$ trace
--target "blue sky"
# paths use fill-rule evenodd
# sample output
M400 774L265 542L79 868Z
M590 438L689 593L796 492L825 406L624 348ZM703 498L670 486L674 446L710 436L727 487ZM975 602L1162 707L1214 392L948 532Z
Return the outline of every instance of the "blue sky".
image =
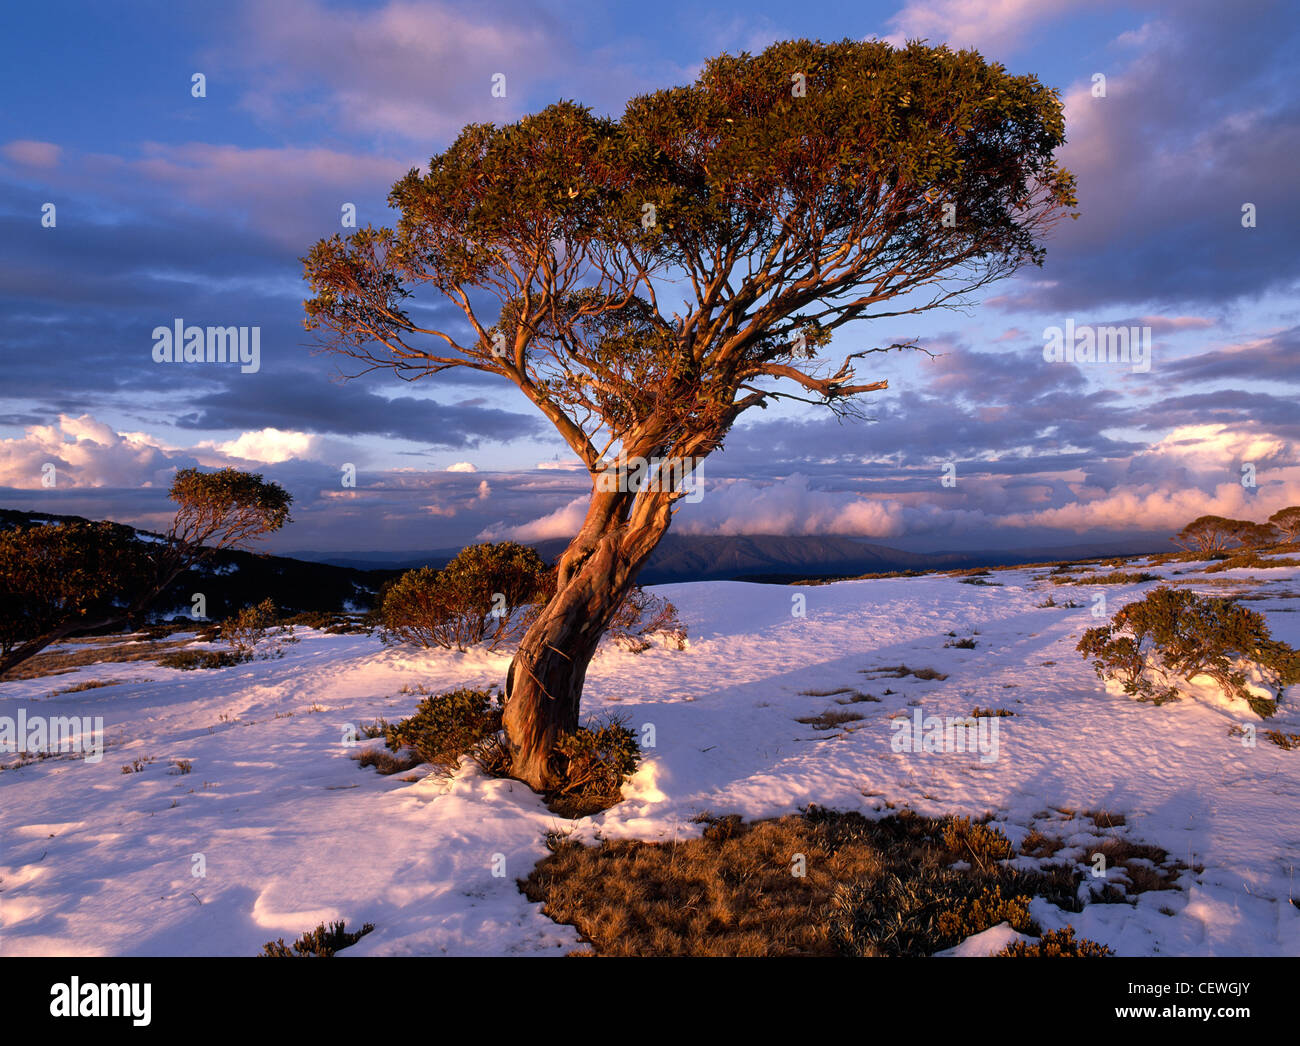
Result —
M1288 3L913 0L880 4L325 3L124 3L11 4L0 17L0 366L0 506L71 512L157 526L168 516L165 488L176 467L235 465L261 471L295 493L297 523L276 538L277 549L442 549L486 536L557 537L576 527L587 479L562 467L570 453L512 388L457 373L408 385L376 374L339 384L302 327L301 257L316 239L338 232L341 205L355 203L361 224L392 221L383 201L393 181L446 146L466 122L511 120L565 97L616 116L632 94L690 81L706 58L791 38L920 38L969 47L1061 90L1069 140L1060 159L1079 176L1080 216L1049 240L1047 265L990 288L976 308L842 332L836 353L916 336L937 358L890 356L861 377L887 377L891 388L868 403L869 422L842 424L800 407L748 417L706 467L706 497L680 513L675 530L717 533L834 533L929 549L1053 544L1171 529L1203 511L1259 518L1300 499L1296 156L1300 156L1300 96L1294 59L1300 18ZM174 321L261 327L262 366L257 374L161 367L150 358L152 329ZM1045 363L1043 329L1066 323L1150 327L1151 369ZM341 464L357 465L358 488L340 489ZM490 77L507 74L507 98L491 97ZM1256 204L1256 227L1242 227L1241 206ZM957 487L939 485L946 463L957 467ZM191 96L193 74L206 77L206 97ZM1257 486L1240 484L1242 465L1254 465ZM56 205L55 227L41 225L44 204ZM56 466L56 487L41 486L45 464ZM1092 95L1094 74L1106 76L1106 97Z

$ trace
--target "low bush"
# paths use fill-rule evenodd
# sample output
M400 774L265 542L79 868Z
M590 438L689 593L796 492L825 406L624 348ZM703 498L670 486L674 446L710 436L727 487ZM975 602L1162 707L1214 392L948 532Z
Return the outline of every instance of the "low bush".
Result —
M1075 939L1074 927L1068 926L1060 930L1045 932L1037 942L1016 941L997 953L999 957L1082 957L1093 958L1113 956L1115 951L1102 944L1085 938Z
M486 642L490 650L522 636L529 618L519 610L544 598L548 570L535 550L514 542L474 545L463 550L440 572L426 567L406 572L384 592L380 607L381 634L385 640L463 651L474 644Z
M393 724L386 724L384 734L387 749L399 753L409 750L419 761L411 765L429 763L447 772L454 771L462 756L473 752L478 745L497 733L501 727L501 706L493 692L466 688L423 698L412 716Z
M279 624L279 614L274 601L268 598L255 605L246 606L231 617L221 622L219 632L221 640L230 646L232 653L245 661L258 657L265 659L283 657L285 645L297 642L292 625Z
M564 782L548 798L548 806L553 812L572 818L587 816L613 806L622 800L621 789L624 781L636 772L642 757L642 752L635 733L619 720L610 720L593 727L580 727L573 733L561 735L556 745L556 757L560 763L560 779Z
M158 659L158 665L186 671L190 670L215 669L241 664L251 660L251 656L227 651L191 650L186 649L172 652L164 655Z
M1228 598L1201 596L1188 590L1161 586L1141 600L1122 607L1108 624L1087 629L1076 648L1086 658L1091 658L1099 678L1118 680L1126 693L1157 705L1180 698L1176 682L1204 674L1215 680L1227 695L1242 699L1262 718L1273 714L1283 689L1300 679L1300 654L1272 637L1263 617ZM1262 698L1246 688L1245 665L1255 664L1277 696L1273 699Z
M634 586L612 619L605 638L625 650L640 653L652 647L651 637L661 634L669 648L684 649L687 641L687 630L680 620L676 606L665 598L647 592L639 586Z
M354 944L376 927L368 922L357 932L347 932L343 921L336 921L331 924L322 923L316 928L301 935L291 946L287 946L283 938L264 944L260 957L285 958L290 957L331 957L337 952Z

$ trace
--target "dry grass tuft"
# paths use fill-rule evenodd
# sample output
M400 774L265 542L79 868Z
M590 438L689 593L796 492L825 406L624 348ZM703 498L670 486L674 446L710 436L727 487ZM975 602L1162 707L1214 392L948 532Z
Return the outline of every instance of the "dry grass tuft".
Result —
M559 832L546 840L551 852L519 886L530 900L543 903L550 918L575 926L596 955L661 956L928 955L1003 921L1031 935L1039 931L1027 912L1030 898L1039 896L1069 911L1079 911L1078 888L1084 872L1075 866L1025 874L1006 865L1015 849L1000 831L964 818L925 818L906 810L881 820L809 806L802 814L748 823L738 815L700 814L696 821L705 825L702 838L670 842L608 841L588 847ZM958 860L968 862L966 872L951 867Z
M829 710L814 716L797 718L796 722L812 726L818 730L830 730L849 722L859 721L865 718L861 714L845 711Z

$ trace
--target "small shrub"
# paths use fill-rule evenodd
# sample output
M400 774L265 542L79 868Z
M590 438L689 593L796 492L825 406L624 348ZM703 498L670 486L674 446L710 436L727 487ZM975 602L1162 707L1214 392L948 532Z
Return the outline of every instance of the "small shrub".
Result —
M251 656L235 652L199 650L178 650L158 658L159 666L174 668L185 671L222 668L240 664L251 660Z
M363 749L355 758L361 768L374 767L380 775L389 776L419 767L423 761L418 755L408 750L403 750L395 755L382 748Z
M967 637L953 641L945 642L944 648L973 649L977 646L976 639Z
M1080 957L1097 958L1115 955L1113 950L1104 945L1086 938L1075 939L1073 927L1068 926L1061 930L1045 932L1037 942L1015 941L997 954L1002 957Z
M1265 737L1273 743L1285 750L1292 750L1300 748L1300 734L1286 733L1275 730L1270 730L1265 732Z
M354 944L376 927L368 922L357 932L346 932L344 921L336 921L330 924L322 923L316 928L303 934L290 946L286 946L283 938L264 944L260 957L286 958L291 957L331 957L337 952Z
M1300 679L1300 654L1272 638L1264 618L1227 598L1205 597L1187 590L1160 586L1143 599L1120 608L1110 623L1086 630L1076 649L1085 657L1091 657L1099 678L1119 680L1126 694L1158 705L1180 697L1174 682L1205 674L1215 680L1227 695L1244 700L1262 718L1276 712L1276 700L1262 698L1247 689L1243 663L1256 663L1279 696L1284 688Z
M256 656L266 659L280 657L284 654L283 645L297 642L292 625L280 625L273 636L272 629L276 629L279 615L274 601L268 598L255 605L247 606L220 624L220 638L231 647L231 653L245 661L251 660Z
M680 620L676 606L666 599L647 592L639 586L634 586L612 619L605 637L625 650L635 653L643 652L652 646L651 637L658 634L663 636L667 646L673 649L684 649L687 641L687 630Z
M622 783L635 772L643 756L636 735L620 721L611 720L594 728L580 726L576 732L561 735L556 744L556 757L560 764L560 779L563 783L548 797L550 810L570 817L586 816L612 806L621 800Z
M384 734L387 748L394 752L411 751L418 759L418 763L430 763L448 772L455 770L461 756L472 752L475 747L500 730L502 710L492 691L463 688L455 691L423 698L413 715L395 724L387 725Z
M947 817L943 822L940 837L941 845L953 860L963 860L974 863L986 871L996 862L1010 858L1013 854L1013 847L1008 838L1000 831L964 817Z
M389 726L388 722L384 718L380 718L371 723L362 722L358 724L358 736L367 739L372 739L386 736L386 732Z

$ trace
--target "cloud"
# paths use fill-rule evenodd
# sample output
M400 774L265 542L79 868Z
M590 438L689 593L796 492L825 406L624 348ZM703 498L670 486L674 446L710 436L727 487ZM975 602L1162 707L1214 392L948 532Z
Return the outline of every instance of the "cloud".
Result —
M1063 93L1068 141L1057 158L1078 177L1079 219L1059 225L1049 243L1045 270L1002 299L1005 305L1027 309L1111 307L1120 303L1153 305L1161 309L1200 308L1293 289L1300 275L1292 232L1300 222L1300 202L1287 179L1280 176L1300 149L1300 108L1285 70L1300 36L1300 18L1276 4L1266 17L1196 0L1150 22L1141 37L1123 37L1109 55L1098 55L1095 72L1105 76L1105 97L1094 96L1091 72ZM1243 227L1242 208L1247 203L1256 206L1256 227Z
M460 462L450 465L446 470L447 472L460 473L476 473L478 470L474 464L469 462Z
M1044 23L1082 5L1076 0L909 0L888 23L892 31L883 38L899 47L910 39L927 39L932 45L944 42L956 48L971 47L994 55L1013 49L1034 29Z
M54 487L98 487L150 486L169 483L169 474L179 463L194 464L194 458L175 452L145 433L119 433L88 415L77 417L61 415L56 425L31 425L22 437L0 440L0 486L38 490L47 487L48 465L54 465Z
M212 442L199 443L199 447L210 447L230 457L258 463L275 464L294 458L309 458L314 456L314 450L319 441L309 433L290 431L270 427L255 431L244 432L236 439L220 443Z
M0 154L20 167L43 169L58 167L62 150L57 144L34 140L13 140L0 147Z
M588 496L582 496L574 499L562 507L539 518L522 524L513 525L495 524L482 530L479 535L482 540L498 541L502 540L539 541L555 538L570 538L576 535L583 523L589 502Z

